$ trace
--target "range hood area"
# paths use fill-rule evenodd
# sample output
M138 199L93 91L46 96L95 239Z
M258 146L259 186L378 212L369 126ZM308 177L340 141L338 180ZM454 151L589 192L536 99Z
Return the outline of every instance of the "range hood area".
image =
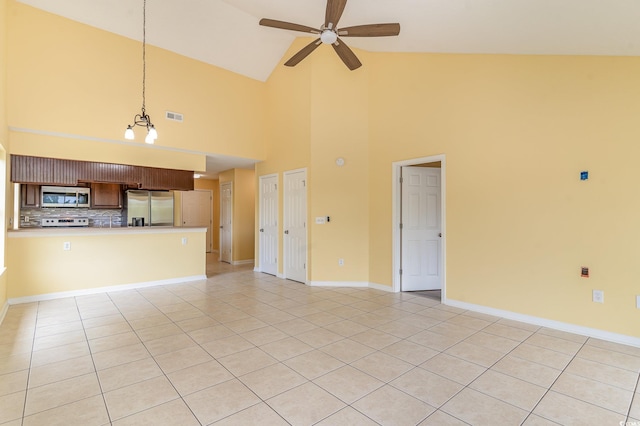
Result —
M41 208L90 208L90 188L80 187L69 187L47 186L42 186L40 191L41 195Z

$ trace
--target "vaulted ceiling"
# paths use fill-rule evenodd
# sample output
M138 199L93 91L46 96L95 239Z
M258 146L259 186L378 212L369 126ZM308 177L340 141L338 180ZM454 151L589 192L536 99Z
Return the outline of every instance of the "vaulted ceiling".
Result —
M370 51L402 52L520 54L640 56L640 1L636 0L348 0L338 27L375 23L398 22L402 26L398 37L366 38L351 37L345 40L349 46ZM309 34L264 27L257 23L263 17L320 28L324 20L327 0L147 0L147 43L261 81L266 81L279 63L295 38ZM23 3L92 26L136 40L142 40L143 0L16 0ZM215 178L218 172L231 168L252 168L256 160L232 158L208 153L206 177Z
M410 52L523 54L640 56L640 2L636 0L349 0L340 21L340 27L373 23L396 22L402 24L399 37L369 38L348 38L349 46L371 51ZM258 26L259 18L269 18L317 27L324 22L326 0L147 0L147 43L265 82L294 39L306 34ZM17 0L23 3L96 27L137 40L142 38L142 0Z

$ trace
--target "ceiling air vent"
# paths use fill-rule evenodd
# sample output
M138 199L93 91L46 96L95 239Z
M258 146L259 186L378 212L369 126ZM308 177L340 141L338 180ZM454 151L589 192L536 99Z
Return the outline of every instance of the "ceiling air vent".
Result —
M166 119L179 122L183 122L183 115L179 113L168 111L165 112Z

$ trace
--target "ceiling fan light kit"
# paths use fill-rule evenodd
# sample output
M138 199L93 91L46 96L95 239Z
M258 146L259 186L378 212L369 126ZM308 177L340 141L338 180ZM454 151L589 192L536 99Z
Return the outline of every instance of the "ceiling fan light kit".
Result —
M321 44L331 44L340 58L351 71L359 68L362 64L351 49L339 37L372 37L397 36L400 31L400 24L396 23L371 24L342 28L338 28L338 24L348 0L327 0L327 4L324 24L318 29L298 24L270 19L261 19L259 25L275 28L302 32L320 35L319 39L313 41L298 52L285 63L286 66L295 66L309 55Z

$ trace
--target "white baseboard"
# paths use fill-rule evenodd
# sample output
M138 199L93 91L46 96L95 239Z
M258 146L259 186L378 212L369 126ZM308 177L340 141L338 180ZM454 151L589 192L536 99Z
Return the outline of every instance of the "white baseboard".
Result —
M393 288L389 286L368 282L354 281L310 281L308 285L312 286L325 287L339 287L362 288L370 288L384 291L389 292L393 292Z
M254 259L247 259L249 260L244 260L234 261L233 260L232 265L239 265L250 264L254 264Z
M186 283L189 282L205 280L207 279L206 275L199 275L195 276L191 276L162 280L127 284L69 291L43 294L39 295L14 298L8 300L8 304L11 305L36 302L56 299L70 297L74 297L109 292L137 289L162 285Z
M558 321L527 315L518 313L459 301L450 299L445 299L442 303L446 305L512 320L562 331L612 342L636 347L640 347L640 338L620 334Z
M374 283L369 283L368 287L374 289L383 291L388 292L394 292L393 288L394 287L385 285Z
M309 286L328 287L343 287L366 288L369 286L369 282L346 281L309 281L308 284Z
M8 311L9 305L8 301L6 301L0 311L0 325L1 325Z

